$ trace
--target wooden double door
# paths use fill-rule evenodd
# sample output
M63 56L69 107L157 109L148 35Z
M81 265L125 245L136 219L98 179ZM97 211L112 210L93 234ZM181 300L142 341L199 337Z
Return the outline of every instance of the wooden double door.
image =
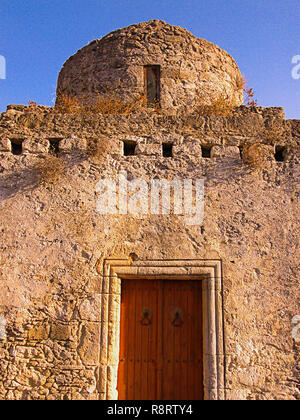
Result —
M203 398L203 377L202 296L201 281L141 280L122 280L121 315L120 358L118 380L119 400L198 400Z

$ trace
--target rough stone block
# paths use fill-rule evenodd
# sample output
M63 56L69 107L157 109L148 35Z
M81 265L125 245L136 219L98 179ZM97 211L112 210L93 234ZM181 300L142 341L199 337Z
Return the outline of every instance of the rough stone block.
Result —
M51 329L50 337L52 340L59 341L66 341L70 339L71 335L71 329L69 325L62 324L56 323L58 324L52 324Z
M214 158L223 158L240 159L240 151L239 147L235 146L213 146L211 150L211 157Z
M202 156L202 152L201 141L196 139L189 139L181 145L177 145L173 147L173 152L174 156L193 156L201 158Z
M28 339L31 341L42 341L48 339L49 335L49 326L45 325L39 325L32 328L28 331Z
M0 138L0 152L11 152L11 143L9 139L5 138Z
M101 295L99 295L94 298L87 299L82 302L79 309L80 318L83 320L92 321L96 322L101 320Z
M162 146L161 144L157 144L149 143L148 144L144 143L138 143L135 149L135 155L155 156L161 156L162 154Z
M32 138L28 138L22 143L23 153L30 153L34 154L47 153L49 149L49 142L47 139L41 138L35 138L37 139Z
M97 365L99 362L100 350L99 346L100 340L100 325L97 323L86 323L82 326L81 333L80 344L78 348L78 352L80 356L83 363L90 365Z
M262 166L268 162L273 161L274 161L274 146L257 143L254 144L245 146L243 149L242 156L243 162L254 166Z
M65 153L80 152L86 151L87 147L87 144L86 139L77 137L78 136L71 136L69 137L64 139L60 141L59 146L60 152Z
M109 149L109 153L112 155L122 155L123 153L123 142L117 139L113 138L114 139L107 140Z
M239 146L243 144L249 139L241 136L231 136L226 138L225 143L226 146Z

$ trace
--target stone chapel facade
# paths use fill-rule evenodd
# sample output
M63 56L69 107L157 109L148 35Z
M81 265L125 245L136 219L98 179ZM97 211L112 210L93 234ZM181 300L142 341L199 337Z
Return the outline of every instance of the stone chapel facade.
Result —
M240 71L232 57L215 45L195 37L185 30L159 21L150 21L118 30L84 47L65 63L58 79L57 105L64 94L91 101L108 89L116 89L123 100L134 101L145 93L149 108L128 115L70 114L55 112L51 107L10 105L0 119L0 399L186 399L236 399L247 400L300 399L300 339L299 244L300 120L286 120L282 108L244 107ZM191 215L185 213L184 180L204 180L204 215L199 223L187 223ZM198 101L209 106L222 93L234 99L236 106L230 116L202 116L195 111ZM172 191L170 201L152 213L150 187L162 179ZM105 198L112 199L110 212L99 212L99 197L104 193L103 180L110 180L112 186ZM144 199L141 212L129 212L123 205L133 200L138 209ZM179 211L168 211L176 197L184 199ZM127 201L120 202L120 182L125 182ZM143 186L143 193L134 201L134 187Z

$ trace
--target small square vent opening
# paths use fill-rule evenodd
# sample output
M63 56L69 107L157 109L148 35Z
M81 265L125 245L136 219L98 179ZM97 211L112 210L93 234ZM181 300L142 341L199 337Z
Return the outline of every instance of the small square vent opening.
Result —
M286 147L282 146L276 146L275 149L275 160L278 162L284 162L286 157Z
M23 150L22 146L23 140L19 139L11 139L11 143L12 153L14 155L21 155Z
M202 158L210 159L211 158L211 154L212 146L203 146L201 147L202 149Z
M60 139L52 138L54 139L49 139L50 146L49 149L49 153L54 156L58 156L60 151L59 145L60 141Z
M135 155L136 143L137 142L131 141L124 141L123 144L123 152L124 156L133 156Z
M163 143L162 146L163 157L173 157L173 144L171 143Z

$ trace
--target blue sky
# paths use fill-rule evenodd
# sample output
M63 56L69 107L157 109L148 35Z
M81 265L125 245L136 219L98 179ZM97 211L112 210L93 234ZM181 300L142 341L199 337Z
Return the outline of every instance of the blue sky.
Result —
M300 118L300 78L295 80L292 76L292 58L300 54L300 0L294 0L121 0L0 0L0 55L6 58L6 80L0 79L0 113L5 110L7 104L27 104L30 99L40 104L52 105L59 71L66 59L95 38L100 38L115 29L151 19L160 19L174 25L182 26L198 37L203 38L215 43L230 53L236 60L250 87L254 88L260 106L284 106L287 118Z

